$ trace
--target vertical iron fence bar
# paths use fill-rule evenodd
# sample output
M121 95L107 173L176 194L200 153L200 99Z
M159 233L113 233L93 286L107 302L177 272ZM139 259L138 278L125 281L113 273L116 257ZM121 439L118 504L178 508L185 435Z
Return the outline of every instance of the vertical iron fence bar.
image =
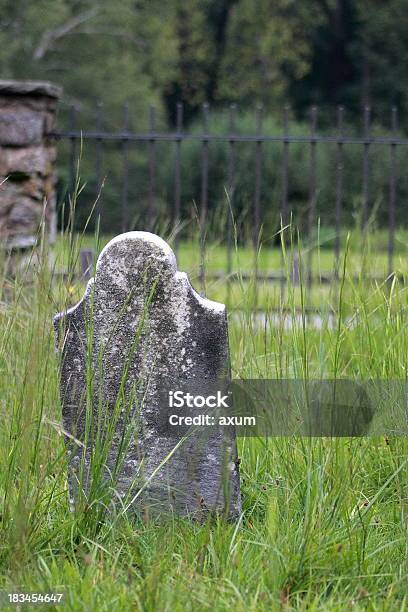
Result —
M129 230L129 222L128 199L128 177L129 173L128 156L129 141L126 136L129 134L129 108L128 104L125 104L123 110L123 128L125 136L122 142L122 164L123 168L122 187L122 232L125 232Z
M316 222L316 139L315 141L317 124L317 106L313 105L311 109L310 116L310 155L309 178L309 206L308 229L308 251L307 280L309 289L312 283L313 272L312 268L313 264L313 256L312 239L314 226Z
M230 284L232 269L232 254L233 238L232 234L234 215L235 178L235 142L234 138L235 130L235 119L236 105L231 103L229 111L229 120L228 173L227 200L227 263L226 267L227 277L227 302L229 302L230 294Z
M338 279L340 251L340 233L343 202L343 179L344 157L343 143L341 139L343 138L343 125L344 109L342 105L337 108L337 130L339 139L337 143L336 152L336 191L335 214L335 236L334 253L335 265L334 269L335 273L335 278Z
M256 251L258 250L260 237L260 225L261 203L261 193L262 171L262 140L256 140L255 163L255 182L254 205L254 227L253 244ZM261 137L262 129L262 115L263 107L259 104L256 109L256 135Z
M284 300L286 282L285 271L285 265L283 245L286 244L286 237L285 233L287 230L285 229L289 222L288 215L288 176L289 154L289 107L287 104L284 108L283 121L283 134L284 138L283 143L282 168L282 182L281 205L281 259L281 277L280 281L281 289L281 300Z
M253 303L254 309L257 305L258 299L258 260L259 254L261 225L260 221L261 213L261 196L262 176L263 154L262 140L260 139L256 141L255 158L255 182L254 205L254 231L253 238L254 260L254 284ZM263 109L262 105L257 105L256 110L256 135L261 137L262 131L262 119Z
M282 227L286 226L289 222L288 217L288 173L289 151L289 106L285 106L284 110L283 125L284 130L283 133L284 138L283 143L282 172L282 190L281 205Z
M181 147L182 141L183 119L183 106L181 102L177 103L176 126L175 155L175 164L174 187L174 223L175 231L174 244L176 256L178 252L178 229L181 218Z
M148 214L150 229L154 229L154 224L156 220L155 191L156 163L156 141L154 136L156 128L156 112L155 107L151 106L149 109L149 131L151 136L148 147L149 151L149 180L148 203L149 210Z
M201 177L201 195L200 218L200 274L199 272L200 279L201 291L205 293L206 286L205 277L205 248L206 228L208 212L208 143L208 125L209 107L208 103L203 103L203 129L204 131L202 141Z
M70 159L69 182L69 187L70 197L73 199L76 188L77 162L77 140L75 136L70 137ZM74 104L70 107L70 113L69 124L71 133L76 131L77 110Z
M389 226L388 249L388 274L389 278L393 273L393 264L395 244L396 205L396 183L397 179L396 174L397 171L396 166L396 145L393 141L390 147L390 166L389 189ZM391 123L392 137L396 139L398 126L398 121L397 108L393 106L391 116Z
M369 201L369 183L370 163L369 157L370 145L368 141L370 137L370 118L371 112L370 107L366 105L363 112L364 132L364 139L367 141L364 143L363 160L363 191L362 198L363 196L362 207L362 228L365 235L366 227L367 229Z
M102 173L103 142L102 138L98 136L96 143L96 166L95 170L96 174L96 188L95 197L97 202L96 205L96 218L97 224L100 224L101 214L102 195L101 193L103 184ZM100 134L103 128L103 104L100 100L97 105L97 132Z

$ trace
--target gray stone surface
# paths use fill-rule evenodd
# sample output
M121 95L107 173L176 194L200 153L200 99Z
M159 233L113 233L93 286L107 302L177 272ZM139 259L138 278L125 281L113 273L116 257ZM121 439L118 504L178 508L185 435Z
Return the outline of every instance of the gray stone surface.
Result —
M32 112L16 113L9 112L0 114L0 145L20 146L38 144L42 142L44 121L42 116L37 113Z
M35 176L26 180L15 182L0 177L0 240L4 240L1 245L10 248L24 248L32 246L36 241L37 235L42 219L45 221L46 227L51 228L52 224L52 218L55 208L55 201L53 191L53 182L49 187Z
M34 81L0 80L0 95L16 95L45 96L53 98L60 98L62 94L62 88L59 86L50 82L44 81Z
M15 174L30 176L38 174L42 176L46 176L51 173L53 164L55 160L55 147L33 146L29 147L14 148L8 147L0 148L0 176L4 177Z
M214 510L234 519L240 512L239 472L236 451L235 432L218 426L183 437L181 432L169 430L165 425L168 413L167 390L225 388L230 376L227 325L224 305L204 299L195 292L184 273L178 272L174 255L169 246L157 236L144 232L130 232L114 238L99 255L95 278L89 281L84 297L77 305L54 318L58 346L61 351L61 392L64 427L69 445L70 486L73 499L82 491L90 489L95 468L90 467L96 456L97 440L104 437L110 427L113 433L113 442L103 461L104 481L111 486L110 503L119 498L127 507L155 513L168 512L201 518ZM116 478L110 478L123 455ZM85 466L83 479L79 478L81 461Z

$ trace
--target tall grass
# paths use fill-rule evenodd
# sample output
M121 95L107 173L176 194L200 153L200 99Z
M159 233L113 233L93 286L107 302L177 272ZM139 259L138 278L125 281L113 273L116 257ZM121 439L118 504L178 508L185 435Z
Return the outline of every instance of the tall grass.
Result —
M85 288L75 277L79 249L85 238L69 231L61 237L52 267L45 242L30 283L24 283L24 271L12 280L3 274L0 316L0 531L1 587L9 590L18 587L28 591L65 592L63 610L174 610L191 609L242 610L307 609L341 610L345 609L404 610L407 604L408 548L407 442L405 438L389 437L344 439L244 438L239 440L243 512L237 524L227 524L220 519L200 525L184 519L144 520L130 513L120 513L112 520L100 512L106 490L95 488L93 496L71 513L67 481L67 450L63 441L57 363L51 317L76 301ZM406 379L408 358L407 289L396 279L390 284L368 283L354 277L353 252L343 252L341 282L330 288L318 328L309 325L305 306L313 297L302 278L300 286L291 286L291 249L282 243L288 288L283 299L280 292L266 292L262 304L266 314L260 323L251 315L254 303L253 287L237 278L243 314L230 316L229 327L233 377L240 378L305 378ZM235 254L241 270L248 266L246 252L238 247ZM187 258L191 247L180 244L180 259ZM328 324L327 311L334 313L335 324ZM62 266L67 273L63 278L55 274ZM208 286L215 298L219 288ZM95 240L96 251L104 243Z

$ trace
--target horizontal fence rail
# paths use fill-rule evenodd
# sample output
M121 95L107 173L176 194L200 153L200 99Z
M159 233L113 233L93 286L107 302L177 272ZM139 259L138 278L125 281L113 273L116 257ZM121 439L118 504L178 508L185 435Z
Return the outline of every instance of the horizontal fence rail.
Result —
M59 139L96 140L119 141L138 142L165 141L170 142L187 141L230 142L259 142L304 143L333 143L367 145L408 145L408 139L403 138L383 137L350 137L344 136L340 137L327 135L295 136L273 135L250 135L228 134L221 135L208 133L197 134L193 134L186 132L152 132L142 133L114 132L70 131L61 131L57 132L52 132L49 136Z
M345 108L337 107L335 124L329 133L319 133L319 109L314 105L310 110L308 124L303 123L304 134L292 134L289 107L284 107L281 133L266 133L264 108L256 107L254 115L254 127L250 133L239 133L237 107L230 105L226 127L222 133L211 131L208 103L202 106L201 129L192 131L185 128L183 120L183 106L179 103L176 109L174 130L157 129L156 109L150 108L147 128L140 131L132 129L128 104L123 108L122 125L116 130L108 129L103 104L97 104L94 129L82 128L77 108L71 106L67 128L51 134L56 140L67 143L65 176L68 189L72 190L76 180L77 160L84 141L92 143L92 161L88 161L96 209L103 219L107 215L105 190L109 187L110 173L115 172L117 189L109 204L120 210L120 228L109 223L102 228L112 232L132 229L132 213L137 205L134 194L144 186L143 229L152 229L165 199L165 213L173 227L182 227L185 215L184 181L187 173L197 175L194 192L189 195L190 204L196 207L200 238L200 256L199 279L204 292L206 280L205 260L209 218L212 205L213 175L223 173L222 184L225 202L226 222L222 237L226 252L225 269L214 272L212 278L225 279L227 283L237 278L237 271L233 269L234 225L243 173L247 184L251 185L246 213L246 220L254 255L264 242L266 217L273 210L281 228L287 227L293 219L294 201L303 216L303 230L309 241L301 267L294 257L290 276L296 285L301 274L309 285L314 282L323 283L338 279L342 235L347 224L344 220L347 199L350 218L350 200L359 216L363 236L375 208L381 208L382 222L388 234L386 245L388 277L399 276L394 269L396 234L399 208L408 196L408 186L404 186L403 196L399 197L398 152L408 146L408 138L399 132L397 108L391 108L389 126L385 135L374 133L371 109L366 106L362 111L362 134L347 134L345 127ZM314 234L319 221L324 223L325 213L331 218L334 266L333 274L313 273ZM322 161L322 148L325 156L331 156L333 167L330 196L322 209L319 199L321 188L320 165ZM254 271L242 274L240 279L279 282L283 289L287 278L282 257L281 270L266 272L257 269L257 258L254 257ZM351 194L347 173L356 163L347 163L348 146L358 147L361 154L356 185ZM384 193L380 196L373 185L373 153L378 148L387 153L381 157L380 181L376 178ZM301 146L305 170L300 173L291 157L294 146ZM173 168L167 174L165 191L161 184L163 160L162 149L166 146L172 147L164 162ZM188 143L199 147L199 154L190 162L182 151ZM214 158L214 145L223 147L223 168ZM243 145L251 148L247 166L243 169ZM300 177L305 183L300 197L293 186ZM268 149L272 144L277 148L271 153ZM136 152L139 156L136 161L132 157ZM145 169L140 171L141 158ZM133 173L137 162L138 174ZM177 250L177 231L174 245ZM110 154L109 163L104 159Z

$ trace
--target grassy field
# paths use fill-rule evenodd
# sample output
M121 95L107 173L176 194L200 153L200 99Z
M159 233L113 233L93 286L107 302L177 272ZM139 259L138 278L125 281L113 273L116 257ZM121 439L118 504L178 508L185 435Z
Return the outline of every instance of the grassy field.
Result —
M408 570L408 444L405 438L394 437L329 439L299 438L239 439L243 513L237 525L217 520L201 525L185 520L146 523L131 515L112 521L97 521L92 506L71 514L68 503L65 450L60 430L61 412L58 390L58 370L51 323L53 314L76 301L84 287L71 278L52 281L44 253L30 286L4 280L0 308L0 410L3 425L0 430L0 585L1 589L65 593L61 610L345 610L403 610L407 608ZM288 309L293 325L276 324L268 317L258 326L250 315L254 304L252 286L236 283L243 312L240 317L230 317L230 346L234 378L296 378L346 377L360 379L407 378L408 351L407 288L396 279L391 285L361 282L353 276L362 259L359 248L352 248L341 264L341 281L335 286L309 292L303 285L287 290L283 301L278 287L264 289L263 307ZM302 315L308 303L336 313L335 325L309 329ZM79 243L68 244L61 238L56 251L55 267L70 265L71 271ZM191 244L180 248L180 269L194 271L198 265L197 245ZM272 249L260 255L260 269L280 266L280 252ZM225 262L220 247L209 248L209 267L222 268ZM373 273L386 266L386 256L381 253L365 260ZM208 296L221 299L227 290L220 284L209 284ZM249 254L243 248L235 253L239 269L247 269ZM332 269L331 254L319 253L322 269ZM397 254L403 272L408 267L403 251Z
M187 273L196 290L202 292L209 298L226 303L229 310L276 310L296 308L332 312L337 309L339 283L329 283L336 269L340 277L346 250L347 256L345 271L346 282L343 291L343 311L347 306L356 285L361 292L366 290L365 276L372 277L367 286L381 290L389 273L389 264L387 252L387 232L381 231L369 234L364 238L358 231L349 233L345 232L342 241L341 256L337 264L332 246L319 238L311 249L299 243L284 248L266 242L255 252L252 246L232 244L229 267L226 245L219 243L205 244L204 254L200 252L198 234L194 240L183 241L176 245L171 232L161 234L173 247L177 254L178 267ZM399 278L405 278L408 273L408 233L400 229L396 234L393 270ZM100 236L97 241L93 235L77 236L75 247L77 251L81 248L92 249L97 255L113 236L108 235ZM66 241L58 238L54 253L54 266L56 271L66 271L70 256ZM297 257L302 282L294 284L293 271L293 260ZM313 277L313 291L305 291L300 285L306 286L309 264ZM76 257L75 272L80 273L79 258ZM75 286L76 294L79 299L82 288ZM205 283L203 287L200 273L204 269ZM265 279L265 275L275 275L275 280ZM254 279L256 272L259 276L255 289ZM279 282L279 276L284 276L285 282ZM377 292L370 291L371 296ZM291 286L288 292L287 284Z

